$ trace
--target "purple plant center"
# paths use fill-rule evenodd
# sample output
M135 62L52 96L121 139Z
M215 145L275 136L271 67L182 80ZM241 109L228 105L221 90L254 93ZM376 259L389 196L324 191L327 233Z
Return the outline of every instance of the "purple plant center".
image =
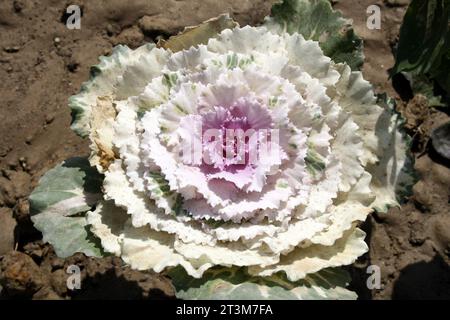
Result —
M268 111L262 108L257 104L239 105L228 108L218 107L202 116L202 131L203 139L202 143L204 150L210 157L203 160L203 165L209 165L222 171L234 172L249 166L253 167L257 164L258 152L261 145L261 138L265 138L265 141L270 142L270 130L273 126L272 119Z

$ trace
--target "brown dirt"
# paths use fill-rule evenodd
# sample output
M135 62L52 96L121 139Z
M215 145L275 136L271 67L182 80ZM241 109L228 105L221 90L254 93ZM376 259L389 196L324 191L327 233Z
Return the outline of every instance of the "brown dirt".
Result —
M98 56L110 53L113 46L121 42L133 47L176 33L185 26L193 25L224 12L229 12L242 24L258 24L269 11L271 1L246 1L238 0L216 1L137 0L61 1L6 0L0 2L0 86L2 101L0 109L0 248L0 277L4 288L2 295L33 298L112 298L103 292L126 292L130 298L159 298L173 296L173 291L166 279L152 273L138 272L127 269L116 258L92 259L77 255L64 261L55 257L52 248L39 242L40 234L33 229L29 219L27 196L44 172L66 158L88 154L88 144L71 132L67 98L77 92L82 82L88 78L89 67L97 62ZM450 240L449 198L450 167L430 149L428 141L431 129L449 119L445 113L425 108L419 96L409 102L402 101L389 80L387 70L395 64L391 49L396 43L406 1L398 0L378 1L382 14L382 30L369 30L365 27L367 7L375 2L370 0L341 0L334 6L354 20L356 32L365 40L365 63L363 71L365 78L372 82L378 92L387 92L397 100L400 110L407 119L409 132L413 135L416 154L416 169L423 176L415 187L410 201L399 209L392 209L386 214L376 214L363 225L367 232L370 252L351 268L354 279L352 286L363 299L420 298L450 298L450 277L449 262ZM83 291L76 293L68 292L65 285L66 278L65 267L74 262L83 267ZM82 5L83 13L81 30L68 30L63 22L65 7L73 3ZM382 289L369 291L366 287L366 267L371 264L380 265L382 277ZM21 252L12 252L15 247Z
M0 261L0 271L3 275L1 282L4 288L4 296L14 298L53 299L164 299L174 298L174 289L168 279L153 272L139 272L124 266L120 258L112 257L100 259L88 258L82 254L77 254L65 260L58 258L51 247L40 242L27 244L24 249L25 253L14 251L2 257ZM69 290L67 284L72 283L69 278L71 274L67 271L69 267L75 265L80 268L80 279L83 290Z

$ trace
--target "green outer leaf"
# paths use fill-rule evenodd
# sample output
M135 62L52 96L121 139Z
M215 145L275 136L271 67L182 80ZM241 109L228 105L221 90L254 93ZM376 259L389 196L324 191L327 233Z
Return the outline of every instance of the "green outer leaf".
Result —
M270 277L253 277L249 276L245 268L237 268L215 267L206 271L202 279L196 279L187 275L183 268L179 267L170 270L169 274L176 289L177 298L191 300L201 299L216 300L227 300L231 299L242 300L298 300L341 299L348 300L357 298L355 293L344 288L350 280L349 276L343 269L325 269L312 275L308 275L305 279L295 282L295 283L288 281L284 273L278 273Z
M336 63L343 62L347 63L353 70L359 70L364 62L364 56L362 50L362 40L356 36L351 25L351 20L344 19L340 13L333 10L329 1L325 0L284 0L281 4L276 4L272 7L271 18L267 19L265 26L271 27L278 24L285 31L291 34L297 32L303 35L307 39L318 41L325 55L330 57Z
M87 222L85 217L66 217L54 212L45 212L31 217L35 227L43 233L43 241L52 244L57 255L62 258L66 258L78 252L84 253L85 255L90 256L101 257L103 253L98 241L89 230L87 226Z
M48 171L40 180L38 185L29 197L32 213L42 212L49 207L61 201L82 195L86 197L87 204L90 208L90 200L101 195L101 188L103 176L98 173L95 168L91 167L88 160L84 158L70 158L65 161L53 169Z
M88 229L84 213L89 210L102 198L101 189L103 178L94 168L90 167L89 161L84 158L71 158L47 172L40 180L38 185L29 197L32 217L35 227L43 233L44 241L52 244L58 256L67 257L77 252L82 252L89 256L101 256L102 252L95 239Z

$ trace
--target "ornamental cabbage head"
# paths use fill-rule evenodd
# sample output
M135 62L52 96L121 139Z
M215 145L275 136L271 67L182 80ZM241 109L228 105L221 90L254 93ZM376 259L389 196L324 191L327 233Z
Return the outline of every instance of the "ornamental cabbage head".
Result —
M351 264L369 249L364 241L365 233L357 227L373 209L382 210L398 204L398 193L405 193L412 177L404 170L408 162L406 138L399 130L400 120L386 99L375 96L371 85L345 63L335 61L324 55L318 41L306 40L301 33L288 32L273 20L260 27L238 27L226 16L200 26L220 25L220 32L208 35L208 40L190 44L191 38L178 38L161 45L148 44L134 50L120 45L93 70L93 78L69 101L74 115L73 130L90 139L91 153L89 162L100 174L95 191L87 191L79 186L93 176L85 170L79 184L71 189L72 196L45 204L33 221L44 230L48 221L38 219L58 207L74 206L75 199L86 206L73 212L87 212L83 217L67 214L59 219L74 219L101 241L101 252L119 256L134 269L159 271L174 270L185 274L185 279L213 278L219 271L242 272L260 291L262 297L274 297L267 294L274 287L266 285L266 296L261 281L280 276L280 283L298 283L287 289L287 293L302 296L299 283L320 274L332 273L335 267ZM44 190L37 190L30 199L37 205ZM99 255L97 250L79 244L78 250ZM76 166L64 164L55 170L70 172ZM226 287L227 293L235 291L239 283L234 282ZM184 297L206 297L197 292Z

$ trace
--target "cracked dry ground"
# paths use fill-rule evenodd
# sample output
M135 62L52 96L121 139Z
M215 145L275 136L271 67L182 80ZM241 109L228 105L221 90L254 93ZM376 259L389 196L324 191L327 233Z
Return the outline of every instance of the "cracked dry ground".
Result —
M16 297L41 299L132 298L173 298L174 291L168 278L151 272L132 271L117 258L92 259L79 254L65 260L56 257L51 246L42 243L41 236L31 225L27 197L44 173L62 160L75 155L88 155L88 144L70 131L70 112L67 106L67 98L76 92L88 75L89 67L97 62L97 56L110 53L113 46L120 43L135 47L159 37L165 38L182 30L184 26L193 25L227 11L242 25L260 23L269 12L272 1L255 0L199 1L154 0L110 1L5 0L0 3L0 91L3 100L0 106L0 256L0 282L4 286L0 298ZM450 164L439 158L432 150L428 142L431 129L448 120L448 114L427 107L420 96L403 100L393 88L387 70L394 65L392 50L397 41L399 28L408 1L394 0L385 1L341 0L334 6L355 21L355 30L365 41L365 64L363 69L364 77L373 84L377 92L386 92L396 98L399 109L406 118L409 132L413 137L417 171L421 176L409 201L399 209L391 209L387 214L375 214L362 225L368 233L369 252L350 268L354 279L351 286L364 299L419 298L450 298L450 269L449 264L450 242ZM63 13L69 4L79 4L83 11L81 30L68 30L64 24L66 18ZM82 270L82 291L67 291L65 269L72 264L79 264ZM380 4L382 16L382 30L367 30L366 25L366 8L371 4ZM381 268L381 289L368 290L366 286L366 267L373 263Z

